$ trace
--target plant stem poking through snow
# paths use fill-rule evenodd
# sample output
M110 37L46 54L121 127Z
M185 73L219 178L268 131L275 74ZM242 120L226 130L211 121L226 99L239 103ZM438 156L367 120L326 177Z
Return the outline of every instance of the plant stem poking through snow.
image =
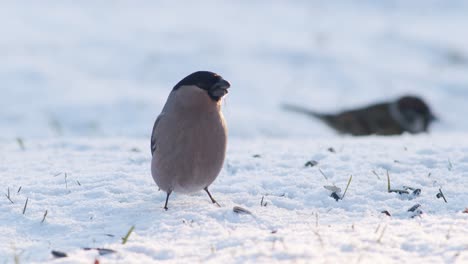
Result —
M448 230L446 236L446 240L449 240L451 237L452 225L451 225Z
M322 248L324 248L324 242L321 236L318 231L313 231L313 232L317 237Z
M315 214L316 219L316 223L314 224L316 224L316 228L318 228L319 222L319 215L317 211Z
M375 231L374 232L376 235L380 229L381 225L380 223L379 223Z
M380 179L379 175L374 171L376 170L372 170L372 172L380 181Z
M351 175L348 181L347 185L343 194L344 195L340 195L341 191L341 189L340 188L333 185L334 186L324 186L324 188L332 192L330 196L336 200L338 202L339 200L343 200L353 178L352 175Z
M395 192L396 193L400 194L400 195L404 194L408 194L411 193L407 190L411 190L413 191L413 195L414 197L419 196L420 192L421 194L421 189L417 189L410 187L403 186L403 189L405 190L397 189L391 189L390 178L388 170L387 171L387 188L389 193Z
M341 200L343 200L350 184L353 177L352 175L351 175L348 181L347 185L343 194L341 198Z
M387 227L386 224L383 228L381 233L377 241L377 243L381 243L383 237L385 233Z
M391 191L390 178L388 170L387 171L387 182L388 184L387 185L389 194Z
M27 198L25 202L25 203L22 214L24 215L26 211L28 203L29 198Z
M9 201L13 204L14 203L11 199L9 187L7 189L7 194L5 195Z
M439 190L439 192L436 196L438 199L442 197L445 203L448 203L445 197L445 196L442 191L440 187Z
M448 163L447 167L449 171L452 171L453 167L453 165L450 159L448 159Z
M324 172L319 168L319 171L323 176L327 181L328 179Z
M14 257L14 263L16 264L20 264L20 253L19 255L16 251L16 247L14 250L15 250Z
M24 151L25 149L25 147L24 142L22 138L18 137L17 139L16 137L16 140L20 148L20 149Z
M68 189L67 178L67 173L65 173L64 176L65 183L66 187L66 189Z
M126 235L122 238L122 243L123 245L127 243L129 237L133 231L135 227L134 224L128 231Z
M22 186L20 186L17 192L17 194L19 194L22 188Z
M43 218L41 222L41 223L45 223L44 222L48 213L48 210L46 210L43 216Z

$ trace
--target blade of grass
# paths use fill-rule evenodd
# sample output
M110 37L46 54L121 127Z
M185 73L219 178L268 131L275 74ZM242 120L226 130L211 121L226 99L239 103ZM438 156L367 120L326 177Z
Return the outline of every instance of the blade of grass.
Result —
M10 202L13 203L15 203L11 200L9 187L8 186L7 193L6 195L5 195Z
M374 171L376 170L372 170L372 172L380 181L380 179L379 175Z
M319 171L323 176L327 181L328 179L328 178L323 171L319 168Z
M17 139L16 137L16 140L21 150L24 151L25 149L25 147L24 142L22 138L18 137Z
M46 210L43 216L43 218L41 222L41 223L45 223L44 222L48 213L48 210Z
M388 186L387 184L388 190L389 194L391 192L390 179L390 178L388 170L387 171L387 178Z
M129 237L133 231L135 227L134 224L128 231L126 235L122 238L122 244L126 244L128 240Z
M25 214L27 207L29 198L27 198L23 209L23 216Z
M352 175L351 175L348 181L347 185L343 194L341 198L341 200L343 200L350 184L353 177Z

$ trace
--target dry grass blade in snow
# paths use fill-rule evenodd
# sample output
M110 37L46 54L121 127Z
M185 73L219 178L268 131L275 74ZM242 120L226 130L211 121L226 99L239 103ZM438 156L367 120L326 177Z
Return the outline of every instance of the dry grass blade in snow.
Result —
M122 238L122 244L126 244L130 236L134 230L135 228L135 226L131 226L131 227L128 231L126 235Z
M13 204L14 203L11 199L9 186L7 189L7 194L5 195L8 200Z
M24 205L22 213L24 215L26 211L29 199L30 198L27 198Z

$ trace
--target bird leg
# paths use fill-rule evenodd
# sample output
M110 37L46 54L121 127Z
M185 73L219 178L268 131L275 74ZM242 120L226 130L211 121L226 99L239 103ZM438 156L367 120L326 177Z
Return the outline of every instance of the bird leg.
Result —
M204 188L204 189L208 195L212 202L213 203L217 205L219 207L221 207L218 202L214 199L208 189L208 187Z
M168 208L169 207L167 207L170 194L172 193L172 191L168 191L167 194L167 195L164 208L167 212Z

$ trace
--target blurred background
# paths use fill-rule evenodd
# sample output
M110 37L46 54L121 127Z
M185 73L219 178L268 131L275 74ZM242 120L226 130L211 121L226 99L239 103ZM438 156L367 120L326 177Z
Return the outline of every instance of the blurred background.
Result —
M282 111L280 105L285 102L298 104L320 111L332 112L392 99L407 93L421 95L432 107L442 121L432 127L433 133L461 132L468 131L468 120L464 115L468 110L468 1L370 1L243 1L53 1L0 1L0 106L0 138L35 138L71 136L97 137L112 136L149 138L153 124L173 86L186 75L198 70L212 70L231 82L232 87L223 107L232 137L282 137L335 135L333 131L317 121Z

